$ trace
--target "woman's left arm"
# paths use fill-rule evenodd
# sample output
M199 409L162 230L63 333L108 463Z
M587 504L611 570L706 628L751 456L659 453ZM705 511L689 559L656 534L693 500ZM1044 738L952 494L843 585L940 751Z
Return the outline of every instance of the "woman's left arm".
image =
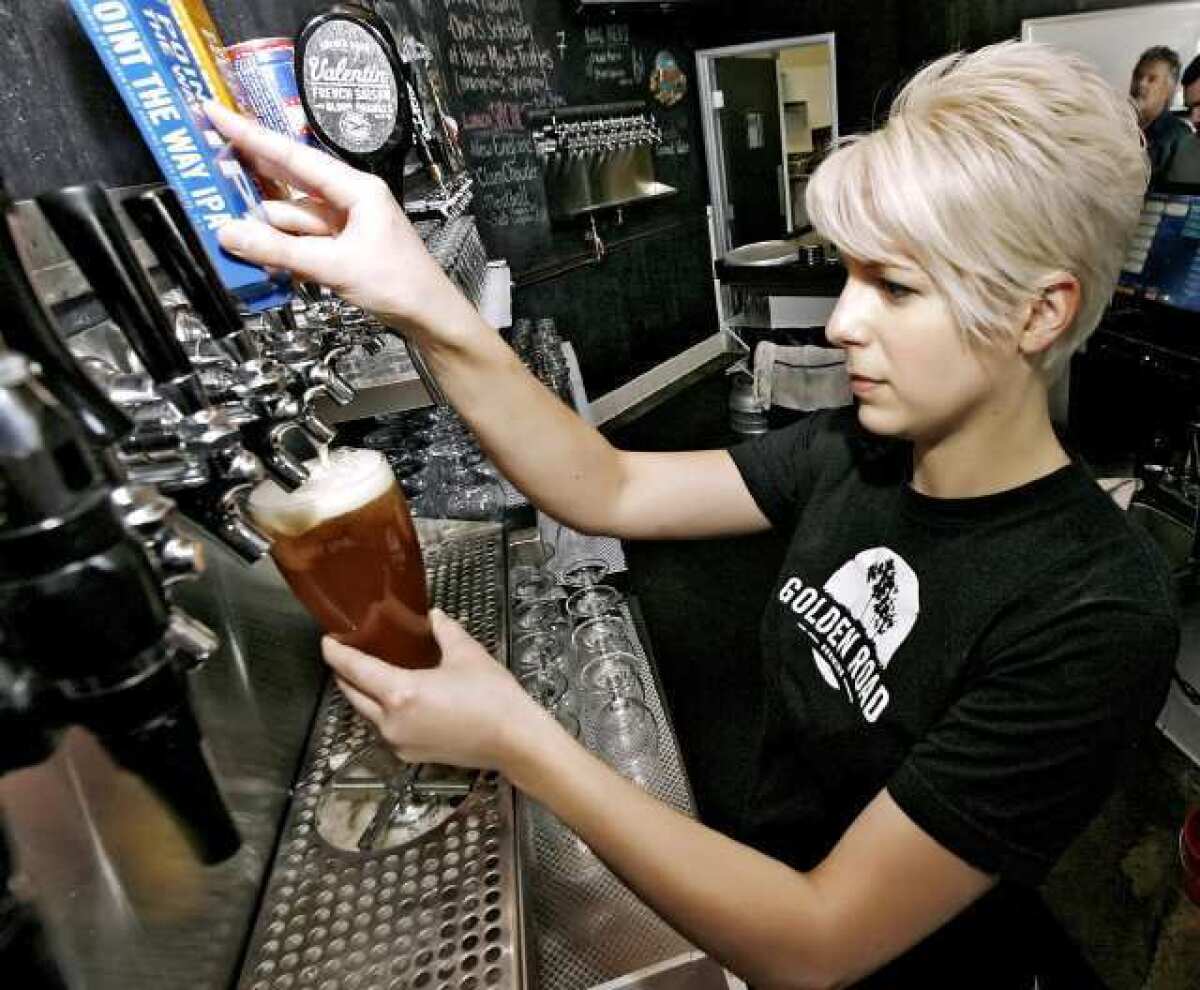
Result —
M574 741L528 697L504 670L452 620L434 611L434 629L443 653L441 666L433 671L405 671L327 639L324 652L350 702L405 759L495 768L571 827L615 873L676 929L723 964L758 987L846 987L919 942L988 890L996 882L927 836L883 791L865 808L824 861L808 873L797 872L674 811L616 773Z

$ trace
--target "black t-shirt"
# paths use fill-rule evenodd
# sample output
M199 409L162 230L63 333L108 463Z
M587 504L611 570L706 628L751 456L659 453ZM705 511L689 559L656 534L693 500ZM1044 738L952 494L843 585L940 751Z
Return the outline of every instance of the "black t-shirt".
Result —
M867 803L884 787L910 818L944 847L1002 881L998 889L868 983L872 986L1031 986L1026 963L997 926L1013 887L1034 885L1098 810L1111 788L1119 759L1162 707L1178 647L1178 628L1167 571L1160 557L1081 467L1073 464L1014 490L965 500L925 497L908 486L910 447L870 438L849 408L819 414L730 451L759 508L791 542L761 626L767 697L756 776L746 814L749 842L798 868L810 869L824 857Z

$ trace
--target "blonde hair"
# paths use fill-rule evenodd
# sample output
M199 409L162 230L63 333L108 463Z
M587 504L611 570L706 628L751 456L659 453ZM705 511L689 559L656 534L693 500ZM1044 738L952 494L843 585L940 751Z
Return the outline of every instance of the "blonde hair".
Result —
M1080 308L1070 328L1040 358L1040 371L1052 379L1095 327L1110 298L1140 212L1150 170L1134 108L1083 59L1035 42L1007 42L938 59L913 77L896 98L884 128L848 138L819 166L807 190L807 209L815 228L851 256L884 264L906 261L922 268L946 298L961 330L983 343L1012 331L1023 308L1042 292L1040 281L1054 271L1069 271L1081 284Z

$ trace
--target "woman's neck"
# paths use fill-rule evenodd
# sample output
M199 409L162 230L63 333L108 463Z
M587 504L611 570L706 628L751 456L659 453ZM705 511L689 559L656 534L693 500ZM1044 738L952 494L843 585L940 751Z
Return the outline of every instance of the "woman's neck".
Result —
M979 410L966 423L931 442L914 441L912 488L923 494L941 498L965 498L987 495L1012 489L1043 477L1068 464L1070 460L1053 429L1045 389L1039 389L1025 394L1020 401L1002 404L999 408Z

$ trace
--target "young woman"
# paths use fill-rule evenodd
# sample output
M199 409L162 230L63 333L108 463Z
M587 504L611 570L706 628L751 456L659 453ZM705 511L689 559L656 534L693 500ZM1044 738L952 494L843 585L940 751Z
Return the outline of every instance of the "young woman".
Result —
M309 191L309 202L270 204L270 225L249 220L224 228L223 244L236 254L322 282L410 334L499 467L545 511L581 530L633 539L691 538L777 529L790 548L761 625L769 691L753 795L754 849L669 810L578 746L450 618L435 616L444 661L436 671L406 672L329 641L324 652L349 700L406 759L494 767L559 816L656 910L696 944L759 987L950 986L1032 988L1036 973L999 920L1004 891L1034 885L1105 800L1118 758L1159 710L1177 648L1177 626L1161 562L1057 440L1048 411L1047 387L1100 319L1138 217L1148 169L1133 109L1080 60L1034 44L1010 43L939 60L908 83L884 128L846 143L821 166L808 189L808 214L844 254L850 276L826 331L846 352L856 408L824 414L735 449L673 454L619 452L539 386L431 261L382 182L212 108L218 125L259 170Z

